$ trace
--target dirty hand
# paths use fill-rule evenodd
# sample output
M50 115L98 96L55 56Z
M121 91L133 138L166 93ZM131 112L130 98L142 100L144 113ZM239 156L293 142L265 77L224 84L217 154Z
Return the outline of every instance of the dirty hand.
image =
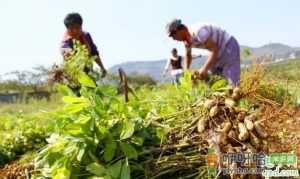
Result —
M72 53L72 49L70 48L64 48L63 53L64 58L65 60L69 60L70 56L71 58Z
M203 67L199 69L200 70L195 71L193 75L195 79L204 80L208 75L208 71L204 68Z
M63 54L65 60L68 61L70 59L71 55L72 54L67 52Z
M102 73L101 78L104 78L106 76L107 72L105 69L102 69Z

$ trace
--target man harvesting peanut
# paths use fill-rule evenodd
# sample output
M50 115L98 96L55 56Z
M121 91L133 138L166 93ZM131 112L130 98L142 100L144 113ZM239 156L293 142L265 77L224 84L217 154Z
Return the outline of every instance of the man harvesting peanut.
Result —
M76 13L71 13L67 14L64 20L64 24L66 28L66 32L64 34L63 39L61 43L60 49L62 54L64 58L64 60L68 60L71 55L75 45L73 40L78 40L81 44L85 46L88 51L88 55L92 56L96 56L95 61L101 69L102 73L101 78L105 77L107 72L103 64L102 63L97 47L94 43L90 34L90 33L83 31L82 28L83 20L80 14ZM74 93L80 96L80 92L81 86L72 82L72 80L68 79L68 86L72 89ZM93 71L92 69L92 65L85 65L84 70L85 73L88 74ZM81 62L84 63L86 62Z
M64 34L63 39L61 43L61 52L65 60L69 57L71 52L73 49L73 40L77 40L82 43L81 44L85 45L88 50L90 55L92 56L96 56L97 57L95 61L101 69L102 73L102 77L105 77L106 73L107 73L105 68L102 63L97 47L94 43L90 34L90 33L83 31L82 28L83 21L81 15L77 13L70 13L69 15L68 13L64 20L65 27L67 28L66 32ZM88 73L91 69L86 68L84 71Z
M183 42L185 46L185 68L189 69L192 59L192 48L199 48L206 49L210 51L210 53L205 63L201 68L194 72L194 76L198 79L202 80L208 76L208 72L210 71L214 74L222 74L228 81L232 86L237 86L240 81L240 50L239 45L236 39L225 31L219 27L213 25L207 24L196 24L191 26L187 26L178 19L175 19L168 23L166 27L169 37L171 37L175 40Z

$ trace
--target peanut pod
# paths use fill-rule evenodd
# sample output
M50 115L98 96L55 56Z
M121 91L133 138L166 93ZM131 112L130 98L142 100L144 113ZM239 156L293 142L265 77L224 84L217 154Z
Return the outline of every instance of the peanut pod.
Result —
M268 134L267 133L264 129L257 120L255 123L254 121L254 128L259 137L264 139L268 137Z
M217 114L220 112L220 108L217 106L213 106L210 110L209 115L210 117L214 117L218 115Z
M259 150L261 146L261 142L259 138L255 136L255 134L251 132L250 133L250 141L251 145L252 145L258 150Z
M249 131L248 133L247 129L243 123L239 122L238 125L239 135L238 136L239 140L244 141L246 141L249 137Z
M208 119L206 118L203 118L199 119L197 127L198 132L201 133L204 131L205 131L206 127L207 129L208 123Z
M252 121L248 118L245 118L244 121L244 123L246 127L249 131L252 131L254 129L254 125Z
M226 121L228 122L223 123L223 126L222 131L227 134L231 129L232 127L232 125L230 121Z

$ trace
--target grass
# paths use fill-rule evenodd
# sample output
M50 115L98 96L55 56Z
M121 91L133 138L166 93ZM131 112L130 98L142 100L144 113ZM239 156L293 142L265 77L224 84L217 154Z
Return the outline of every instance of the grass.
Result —
M280 103L286 102L293 105L297 103L295 102L300 99L300 77L299 79L300 71L299 72L300 64L300 59L294 59L292 60L288 60L276 63L265 65L256 65L249 68L243 69L241 78L242 80L242 86L245 87L247 86L247 91L252 91L254 90L265 97L266 97Z
M33 152L46 144L45 139L50 133L54 130L56 123L55 119L51 116L51 112L59 110L63 105L63 103L61 99L61 95L52 95L49 101L45 100L36 100L32 99L27 103L23 102L6 104L0 104L0 165L5 163L9 161L20 157L26 152ZM27 157L31 158L32 155L28 155Z
M32 99L27 103L23 102L6 104L7 103L0 103L0 116L6 116L20 114L30 114L47 111L53 111L62 106L61 95L55 94L51 96L50 101L45 100L47 99L38 100Z
M266 68L266 74L265 78L272 83L277 84L279 84L286 88L293 96L300 97L300 59L294 59L292 60L284 61L269 65Z

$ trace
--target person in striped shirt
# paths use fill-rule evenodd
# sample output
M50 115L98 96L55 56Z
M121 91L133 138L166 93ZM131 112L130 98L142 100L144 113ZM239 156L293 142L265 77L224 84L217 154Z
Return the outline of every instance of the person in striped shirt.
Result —
M232 86L238 86L240 81L240 48L238 43L236 39L231 35L221 28L217 26L210 24L195 24L191 26L188 26L182 23L180 19L175 19L168 23L166 27L168 35L175 40L183 42L185 46L185 69L189 69L192 59L192 48L200 48L205 49L211 52L203 66L201 68L194 72L194 76L198 79L202 80L208 76L208 72L210 71L215 74L222 74L228 81Z

